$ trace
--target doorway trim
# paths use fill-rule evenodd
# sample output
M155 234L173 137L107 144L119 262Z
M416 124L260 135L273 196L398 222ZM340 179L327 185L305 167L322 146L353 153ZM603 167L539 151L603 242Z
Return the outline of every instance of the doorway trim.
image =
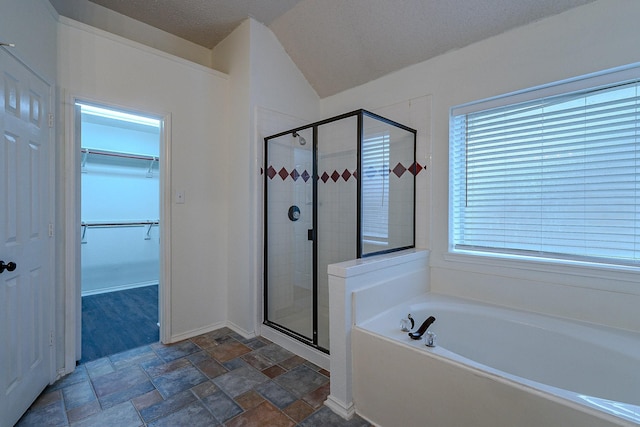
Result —
M159 338L162 343L170 342L171 332L171 196L171 112L156 112L147 107L135 107L125 106L109 100L97 99L79 94L62 92L60 97L63 101L61 112L64 122L61 134L63 153L62 167L64 196L62 198L64 219L61 225L64 231L64 308L65 312L64 341L64 374L72 372L81 356L81 268L80 249L81 245L80 214L81 199L80 140L78 133L79 125L75 110L75 102L84 102L118 110L129 111L161 119L159 161L160 169L159 189L160 243L159 301Z

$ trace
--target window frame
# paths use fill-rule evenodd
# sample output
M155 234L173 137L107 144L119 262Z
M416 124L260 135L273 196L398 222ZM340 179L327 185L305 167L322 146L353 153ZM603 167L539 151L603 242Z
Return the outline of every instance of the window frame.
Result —
M563 268L567 266L600 270L631 272L635 273L640 270L640 263L635 264L609 262L599 259L582 259L570 257L524 254L520 254L516 251L502 250L484 250L461 248L455 248L454 190L455 160L454 156L453 127L454 117L485 110L514 105L534 100L587 90L598 90L612 85L638 81L640 77L640 63L628 65L535 87L481 100L471 102L451 107L449 113L449 182L448 249L445 255L445 260L487 264L504 266L506 262L524 269L538 269L542 267L553 271L556 266ZM607 279L610 274L606 273Z

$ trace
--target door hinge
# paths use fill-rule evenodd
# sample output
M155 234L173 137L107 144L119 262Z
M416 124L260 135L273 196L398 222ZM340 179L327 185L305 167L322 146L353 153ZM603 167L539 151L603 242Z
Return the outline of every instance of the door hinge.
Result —
M48 116L48 126L49 128L53 128L54 126L54 115L53 113L49 113Z
M51 348L54 344L54 331L52 330L50 330L49 341L49 345Z
M48 235L49 237L53 237L54 235L54 225L51 223L49 223L48 228Z

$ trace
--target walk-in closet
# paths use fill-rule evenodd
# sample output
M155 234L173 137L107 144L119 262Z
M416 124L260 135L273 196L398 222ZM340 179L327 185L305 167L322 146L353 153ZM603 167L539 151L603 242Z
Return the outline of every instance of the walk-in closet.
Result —
M160 268L159 187L159 156L162 121L156 119L87 103L77 103L77 112L80 118L81 156L81 232L82 362L88 361L157 341L159 337L158 314L158 292Z

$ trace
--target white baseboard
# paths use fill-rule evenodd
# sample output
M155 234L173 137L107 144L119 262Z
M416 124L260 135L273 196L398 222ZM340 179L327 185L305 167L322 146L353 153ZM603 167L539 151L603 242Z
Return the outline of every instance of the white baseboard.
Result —
M242 337L246 339L250 339L254 338L258 336L255 331L253 332L249 332L230 321L226 321L226 326L242 336Z
M211 325L206 326L188 331L172 336L170 341L166 344L173 343L187 339L219 329L226 327L241 335L243 338L248 339L254 338L257 336L255 332L249 332L231 322L227 321L220 321L222 322L217 322Z
M187 339L216 330L222 328L226 326L226 322L218 322L213 324L181 333L176 335L172 335L169 342L164 344L173 343Z
M355 414L355 407L351 401L348 405L336 399L331 395L329 395L324 403L325 406L329 407L332 411L340 416L346 420L350 420Z

